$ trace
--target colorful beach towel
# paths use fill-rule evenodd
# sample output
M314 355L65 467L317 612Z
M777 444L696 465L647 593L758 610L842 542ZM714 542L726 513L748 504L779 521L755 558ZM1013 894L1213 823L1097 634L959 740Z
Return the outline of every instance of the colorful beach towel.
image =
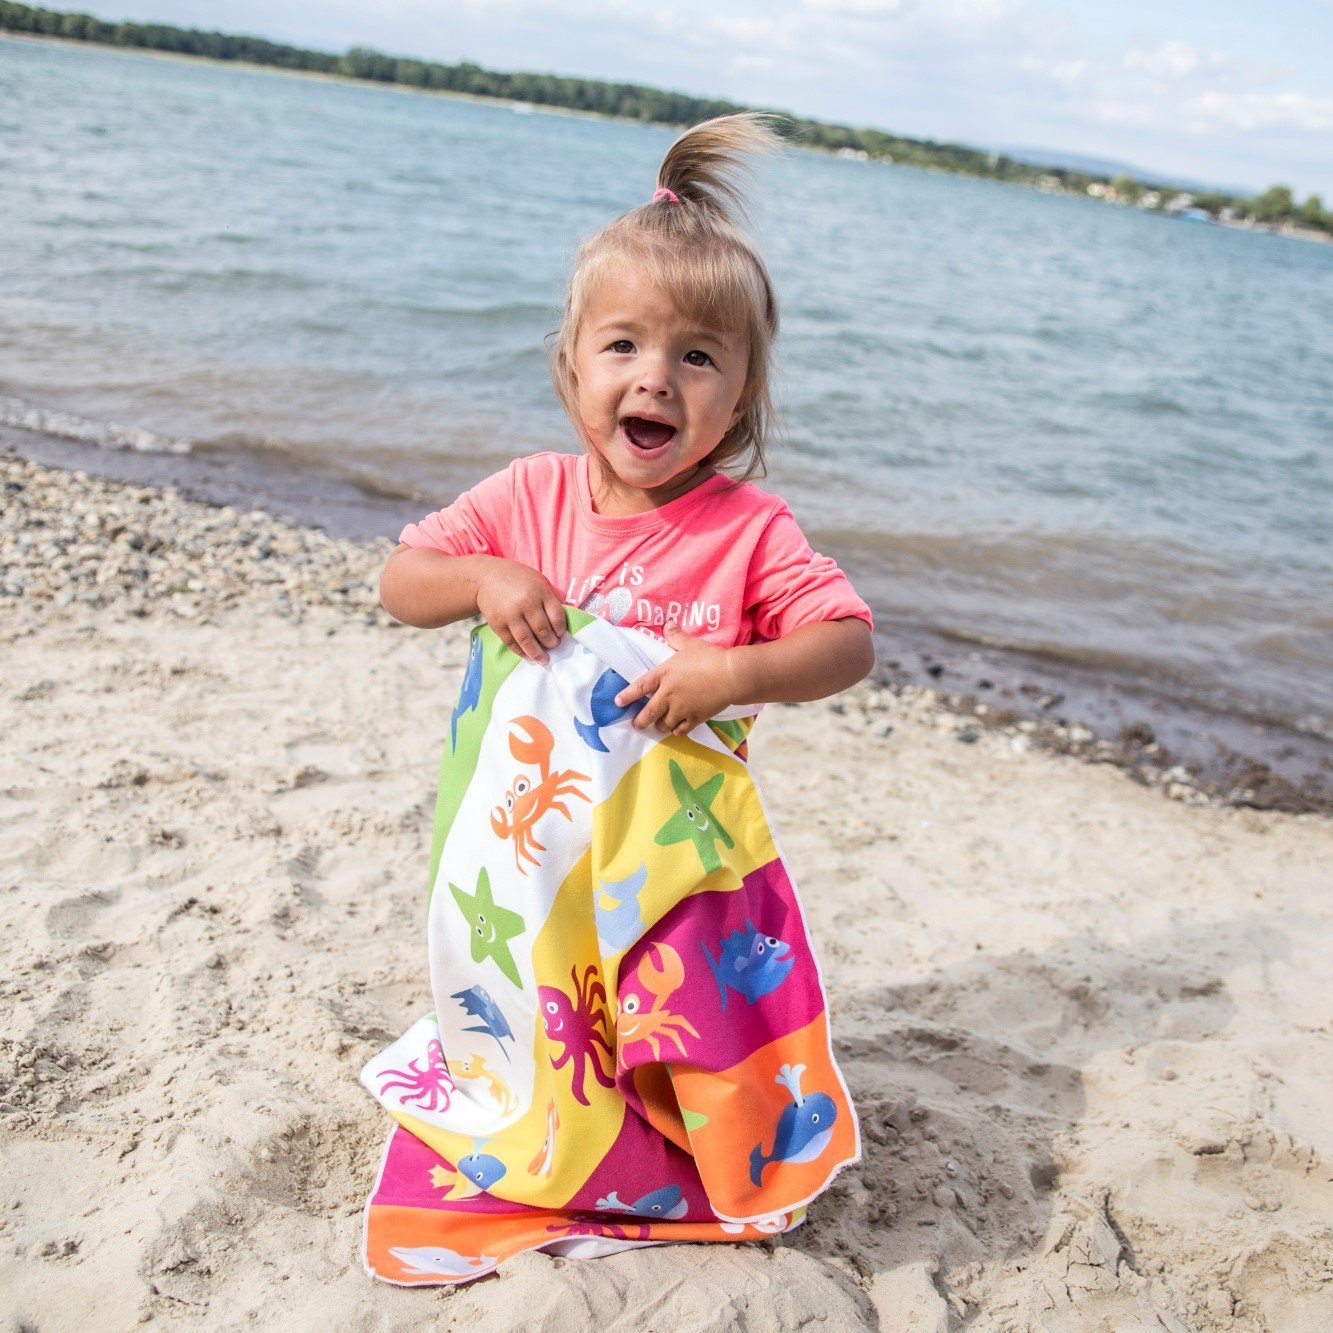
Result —
M364 1067L360 1080L396 1120L365 1215L365 1261L371 1274L399 1285L458 1282L482 1275L516 1253L535 1248L583 1256L643 1244L754 1238L791 1229L840 1168L859 1159L857 1119L831 1050L821 973L756 785L742 756L754 709L737 709L681 738L630 726L639 703L617 707L616 693L671 652L655 639L567 607L568 633L543 667L513 654L485 625L473 633L464 681L445 740L432 849L427 934L434 1011Z

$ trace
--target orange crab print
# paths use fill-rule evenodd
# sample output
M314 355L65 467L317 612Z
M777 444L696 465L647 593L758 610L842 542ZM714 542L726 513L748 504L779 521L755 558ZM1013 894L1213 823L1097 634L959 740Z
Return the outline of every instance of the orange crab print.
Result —
M653 943L648 946L636 969L638 984L653 997L651 1007L645 1008L645 998L633 991L622 995L617 1002L616 1031L620 1063L624 1065L624 1053L627 1046L637 1042L648 1042L655 1059L661 1059L661 1041L673 1041L680 1055L686 1054L681 1035L685 1033L697 1039L700 1035L689 1020L666 1009L666 1002L684 981L684 967L678 952L670 945Z
M591 797L574 784L591 781L589 775L573 770L551 771L551 758L555 740L550 730L536 717L525 715L512 719L508 745L514 758L523 764L537 767L540 775L535 783L528 775L518 774L505 794L505 803L492 809L491 824L496 835L503 839L513 838L516 866L521 874L527 875L524 859L532 865L540 864L535 852L547 850L535 837L534 829L539 819L552 810L573 821L564 799L575 797L591 803Z

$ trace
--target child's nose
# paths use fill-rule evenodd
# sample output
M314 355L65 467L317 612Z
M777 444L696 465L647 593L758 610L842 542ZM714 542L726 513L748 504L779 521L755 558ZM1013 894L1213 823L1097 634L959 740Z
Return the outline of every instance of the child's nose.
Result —
M639 389L653 396L668 396L672 389L671 377L664 358L645 357L640 359L639 370Z

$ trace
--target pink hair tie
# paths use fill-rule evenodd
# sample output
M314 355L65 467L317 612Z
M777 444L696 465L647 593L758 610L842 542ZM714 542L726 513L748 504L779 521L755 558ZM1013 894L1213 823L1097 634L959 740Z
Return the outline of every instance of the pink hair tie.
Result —
M670 203L678 204L681 202L679 198L673 191L663 188L658 188L654 194L652 201L654 203L664 200Z

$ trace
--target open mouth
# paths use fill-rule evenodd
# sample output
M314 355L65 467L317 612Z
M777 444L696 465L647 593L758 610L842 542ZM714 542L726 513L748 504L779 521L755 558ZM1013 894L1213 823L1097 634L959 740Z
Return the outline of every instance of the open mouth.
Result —
M641 451L650 452L662 448L676 435L676 428L666 423L633 416L621 420L622 433L633 447Z

